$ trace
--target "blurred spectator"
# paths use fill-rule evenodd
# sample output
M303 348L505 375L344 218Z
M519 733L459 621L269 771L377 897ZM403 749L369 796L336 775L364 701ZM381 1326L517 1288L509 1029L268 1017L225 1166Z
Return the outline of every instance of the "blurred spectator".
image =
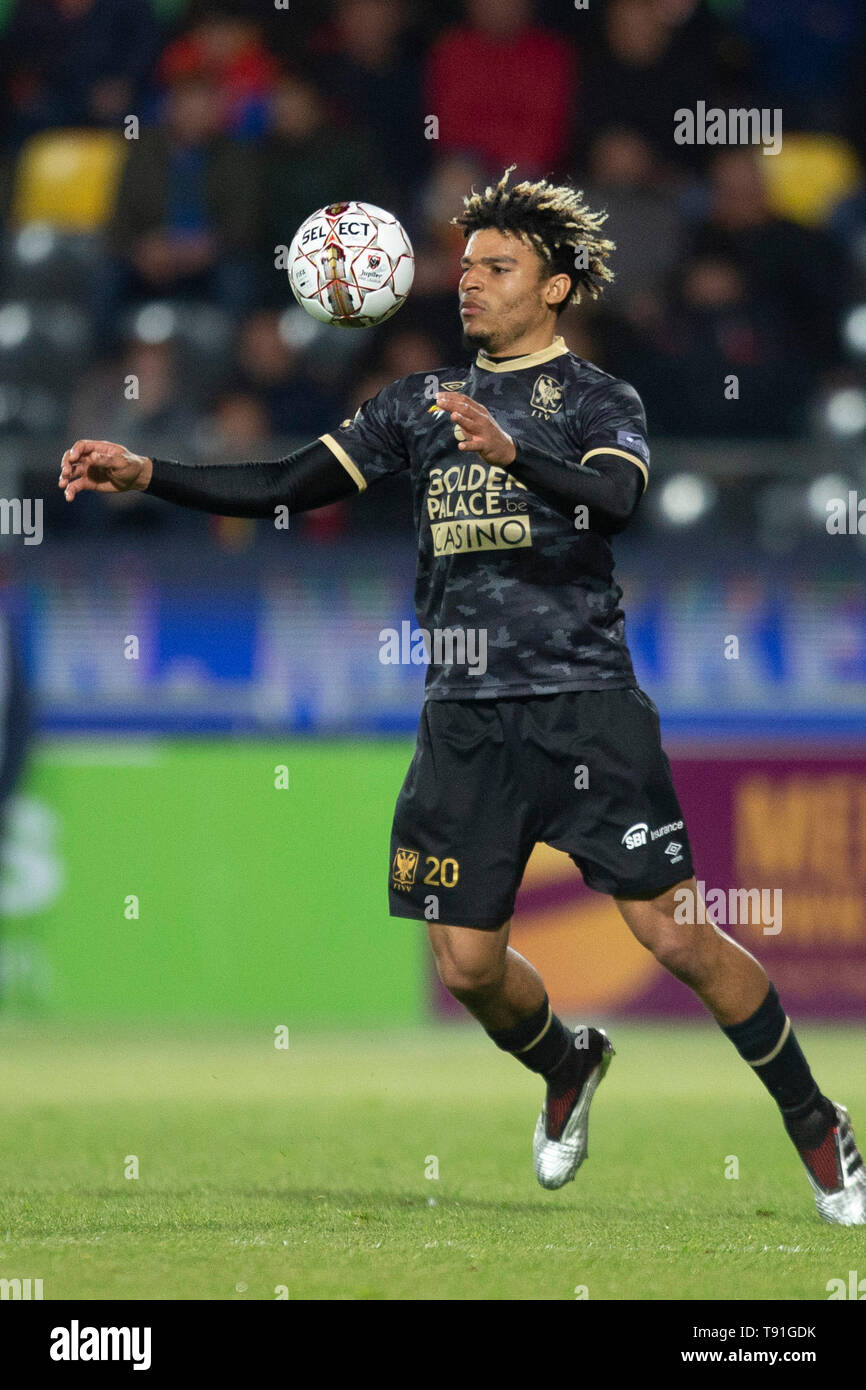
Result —
M804 362L789 340L785 324L771 309L748 293L744 278L735 262L718 255L703 254L686 261L680 269L671 306L657 322L616 346L617 373L633 381L643 396L652 430L659 435L710 437L792 437L802 431L808 391L814 383Z
M219 111L219 126L226 133L238 136L260 136L266 127L268 99L278 74L278 63L262 42L258 26L252 19L236 6L220 4L215 6L188 30L167 46L159 63L158 77L170 85L178 78L192 75L205 77L212 83Z
M210 414L201 422L196 433L196 452L203 461L226 462L246 461L258 457L273 436L272 424L266 405L253 394L240 389L229 389L219 395Z
M856 48L849 67L847 88L836 91L836 98L842 113L844 134L855 149L862 165L866 168L866 34L864 34Z
M615 279L605 290L601 304L602 310L627 312L630 304L639 296L659 297L680 256L683 238L683 224L676 193L669 188L660 170L656 155L647 139L634 129L613 128L597 136L589 151L589 183L583 193L590 208L605 210L609 216L609 234L616 243L613 265Z
M266 407L254 396L241 390L228 390L218 397L210 414L200 424L196 438L196 451L202 461L216 464L238 462L267 457L273 432ZM256 522L253 518L208 516L208 527L211 535L221 549L236 551L249 548L256 538Z
M440 293L455 294L461 274L460 261L465 245L464 234L450 220L463 210L463 198L470 193L472 187L483 188L487 182L487 176L478 161L467 155L456 154L441 157L422 191L417 221L416 273L413 288L413 294L430 295Z
M622 127L639 130L667 162L675 166L701 166L707 153L703 148L674 144L675 112L681 108L694 109L698 96L710 107L726 98L722 76L703 24L696 16L697 0L682 0L674 5L653 0L612 0L603 10L601 27L586 55L586 79L583 85L578 129L580 149L585 153L591 138L599 128Z
M148 297L180 294L210 296L225 310L235 315L247 309L254 295L255 280L251 253L256 240L259 199L257 167L244 149L217 134L217 114L212 83L198 76L175 80L169 92L164 129L144 132L138 142L132 142L120 184L114 216L108 232L109 244L119 261L119 274L113 285L115 304L118 296Z
M242 389L229 389L219 397L209 418L205 420L199 433L199 455L217 465L222 462L241 461L274 457L272 445L273 431L266 407L258 397ZM343 533L349 516L345 503L339 502L289 519L289 526L318 541L331 541ZM252 519L214 516L209 518L211 534L222 548L237 550L252 545L256 534L256 521ZM286 532L271 527L271 533L282 537ZM332 416L329 425L336 423Z
M426 110L439 121L438 148L478 155L494 171L516 162L521 176L545 173L562 162L568 148L575 89L575 55L568 41L542 29L534 22L532 0L466 0L466 23L444 33L431 49L426 77Z
M559 325L572 349L644 390L654 433L788 434L806 418L806 392L841 359L838 329L856 262L866 285L866 183L836 208L828 236L771 213L764 177L784 166L748 150L674 144L674 112L697 105L782 106L787 137L795 117L832 131L846 124L866 154L866 14L858 0L707 0L610 0L581 11L558 0L445 0L436 8L399 0L342 0L284 11L257 0L0 0L11 12L1 54L0 115L15 138L50 125L120 123L127 112L141 113L143 134L123 145L127 160L92 303L103 345L123 334L131 306L149 298L213 300L223 311L223 352L206 322L209 303L174 314L182 383L172 347L123 344L125 357L76 384L72 434L114 434L163 452L188 453L201 414L195 395L222 385L200 440L214 458L276 456L268 434L291 446L334 427L353 405L396 377L469 362L455 302L463 237L449 224L464 195L517 162L517 177L572 174L576 129L586 201L608 211L616 279L600 301L568 310ZM417 256L415 285L407 305L383 328L360 334L318 328L296 307L274 254L314 209L345 197L378 203L405 219ZM390 504L384 488L375 508L350 509L351 522L379 528ZM302 522L328 536L344 525L339 511ZM16 154L10 140L0 167L0 206ZM733 373L741 383L739 401L712 385ZM136 524L137 499L109 504ZM161 53L155 15L176 34ZM200 514L156 507L179 526ZM139 378L138 399L124 397L126 375ZM148 130L148 111L160 111L161 123ZM406 507L397 479L392 504ZM752 54L759 81L748 90ZM439 138L424 125L434 115Z
M386 161L396 187L415 187L428 154L428 143L423 137L423 121L419 106L419 66L409 52L405 39L406 11L404 0L338 0L333 21L318 32L313 47L314 68L320 87L335 104L341 125L334 138L341 139L344 128L363 133L370 139L376 160Z
M815 368L830 366L840 355L838 324L850 273L843 253L829 235L779 217L770 212L762 155L753 149L732 149L717 155L711 169L710 207L706 219L693 231L692 250L730 257L741 269L748 296L770 306L792 335L792 343Z
M263 402L275 432L280 437L301 439L305 442L337 425L344 412L343 403L310 374L298 349L282 329L282 317L277 311L263 310L252 314L242 326L238 342L238 385Z
M837 204L828 223L828 230L842 247L852 267L856 267L861 284L866 284L866 180L863 180L854 192Z
M248 459L259 459L266 456L272 433L267 411L259 399L241 391L228 391L218 398L209 417L202 421L196 436L197 454L204 463L244 463ZM256 540L256 521L251 517L224 517L212 516L206 519L211 536L222 550L246 550Z
M441 156L420 195L417 217L413 225L416 257L416 272L411 296L406 307L400 311L401 327L417 318L438 346L436 360L449 362L462 360L466 355L462 345L462 329L458 314L457 287L461 273L460 262L465 246L465 239L461 231L451 224L451 218L462 210L463 198L473 188L484 188L489 178L478 160L467 155L454 154Z
M414 373L433 373L438 366L447 364L440 362L436 343L428 334L417 328L402 326L387 332L378 351L376 363L356 382L350 404L352 411L387 385L399 378Z
M586 300L578 306L572 306L563 311L558 323L558 331L563 337L571 351L584 360L599 366L604 370L616 371L616 365L609 367L604 359L604 345L596 323L588 321L586 315Z
M857 44L863 39L866 14L861 0L802 0L745 0L735 22L749 43L755 58L757 86L761 93L761 105L783 109L785 129L804 129L845 134L845 129L840 96L844 94Z
M96 437L122 442L134 451L166 458L188 458L198 418L186 386L179 381L174 350L168 343L151 344L133 340L125 344L122 359L101 364L80 381L71 402L65 438ZM77 519L62 511L58 523L74 535L80 527L83 539L108 531L194 538L207 535L207 517L187 509L166 508L145 494L133 492L100 496L98 508L86 505Z
M169 344L147 344L136 340L128 344L122 361L103 365L84 379L72 401L67 433L69 438L95 437L121 441L132 449L148 453L167 453L168 457L182 456L196 424L196 411L190 403L189 393L179 381L174 353Z
M292 74L280 78L270 98L270 136L264 144L261 245L262 266L273 270L276 246L288 245L301 223L320 207L345 199L358 199L391 209L394 191L384 171L385 151L350 129L334 137L334 119L316 85L308 78ZM288 290L285 272L268 273L264 291L268 303L285 303Z
M157 52L158 31L150 0L19 0L3 40L3 66L6 71L7 98L16 135L20 138L46 127L116 123L134 108Z

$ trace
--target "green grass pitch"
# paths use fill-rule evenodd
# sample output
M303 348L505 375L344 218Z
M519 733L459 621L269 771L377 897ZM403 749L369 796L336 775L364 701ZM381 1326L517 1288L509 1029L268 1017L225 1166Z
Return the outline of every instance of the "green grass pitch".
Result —
M275 1048L273 1029L161 1030L148 1026L87 1029L0 1024L0 1278L42 1278L44 1298L214 1300L331 1299L574 1299L583 1287L589 1300L827 1299L826 1281L866 1269L862 1231L829 1227L818 1220L807 1181L767 1094L714 1027L618 1025L609 1028L618 1053L592 1107L589 1159L574 1183L557 1193L542 1192L531 1173L531 1136L540 1100L540 1084L470 1027L438 1027L398 1033L290 1031L288 1049ZM866 1138L866 1030L804 1026L799 1032L817 1077L832 1097L847 1103Z

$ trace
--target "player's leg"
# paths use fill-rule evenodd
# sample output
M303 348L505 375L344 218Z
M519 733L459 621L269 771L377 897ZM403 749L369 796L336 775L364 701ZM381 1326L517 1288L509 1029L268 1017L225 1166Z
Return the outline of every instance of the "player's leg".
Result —
M547 998L544 983L532 965L508 945L510 920L499 929L483 931L431 922L428 933L439 976L446 989L489 1031L509 1030L536 1016L546 1005Z
M571 854L588 886L613 897L636 937L674 974L694 990L779 1104L787 1128L805 1164L822 1217L848 1224L866 1222L866 1177L845 1110L832 1104L817 1086L776 993L759 962L712 923L698 924L701 912L677 914L678 889L697 894L688 835L660 735L658 711L645 692L633 688L559 696L547 720L545 743L551 758L551 785L554 791L544 839ZM574 797L570 773L574 764L585 769L583 796ZM677 920L679 916L691 917L695 925Z
M693 877L648 900L616 898L617 905L634 936L669 971L698 995L746 1062L751 1066L779 1107L786 1130L806 1167L821 1216L842 1224L866 1224L866 1185L863 1166L846 1111L829 1100L820 1090L774 988L761 965L750 953L711 923L678 921L677 905L697 901L697 885ZM698 917L697 912L678 915Z
M427 702L421 716L415 753L398 799L391 836L389 895L391 914L426 922L439 973L447 989L495 1036L517 1029L524 1047L544 1031L546 1041L537 1055L545 1062L553 1039L562 1035L550 1019L544 984L531 966L507 945L516 892L534 842L526 798L516 794L514 779L514 749L509 746L509 710L489 700Z
M427 928L439 975L445 987L481 1024L493 1042L546 1081L546 1097L536 1128L533 1144L537 1179L545 1186L553 1189L572 1179L587 1154L589 1104L614 1052L604 1031L586 1026L571 1032L552 1010L543 981L534 967L508 944L510 920L496 931L432 924Z
M555 1089L567 1090L579 1085L600 1051L583 1035L597 1030L582 1030L577 1035L567 1028L552 1010L542 978L531 964L508 944L510 920L496 931L432 924L427 928L439 975L446 989L473 1015L500 1049L508 1052L530 1070L542 1075Z
M580 1029L573 1034L552 1011L541 979L531 965L507 945L516 893L538 834L537 796L545 778L533 762L534 745L524 737L521 701L469 701L428 701L421 715L415 753L396 805L390 852L389 898L392 915L425 921L441 979L452 994L476 1017L497 1046L546 1080L551 1123L559 1134L560 1111L567 1118L579 1098L592 1092L601 1063L606 1067L613 1049L599 1029ZM583 1144L570 1174L585 1155L585 1122Z
M696 992L722 1028L740 1024L751 1016L767 996L769 980L762 966L747 950L709 922L679 922L676 909L689 898L694 904L698 892L695 879L691 877L648 900L616 898L617 906L636 939L651 952L661 964ZM700 916L696 912L679 916Z

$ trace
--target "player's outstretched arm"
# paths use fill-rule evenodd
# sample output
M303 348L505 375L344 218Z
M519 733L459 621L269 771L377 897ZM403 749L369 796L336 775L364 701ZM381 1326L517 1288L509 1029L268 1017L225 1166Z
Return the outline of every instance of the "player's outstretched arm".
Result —
M291 513L311 510L358 493L357 485L330 449L318 440L275 462L254 462L226 465L189 465L137 455L118 444L95 440L79 440L63 455L59 483L68 502L83 491L111 492L142 491L190 508L221 515L245 517L272 517L276 506L286 505Z

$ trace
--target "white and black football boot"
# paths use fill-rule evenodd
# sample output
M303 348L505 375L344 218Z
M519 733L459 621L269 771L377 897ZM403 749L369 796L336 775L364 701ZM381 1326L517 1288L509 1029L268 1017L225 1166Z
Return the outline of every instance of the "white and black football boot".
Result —
M578 1069L579 1074L570 1081L566 1075L558 1085L548 1082L546 1098L536 1126L533 1144L534 1168L539 1184L548 1189L557 1189L572 1180L588 1155L588 1121L590 1104L599 1084L606 1074L615 1051L606 1033L601 1029L586 1028L575 1031L575 1048L584 1054L588 1064ZM586 1052L579 1044L585 1040Z
M837 1122L830 1127L823 1141L815 1148L798 1150L814 1193L818 1213L826 1222L849 1226L866 1224L866 1171L862 1157L857 1147L847 1108L833 1102Z

